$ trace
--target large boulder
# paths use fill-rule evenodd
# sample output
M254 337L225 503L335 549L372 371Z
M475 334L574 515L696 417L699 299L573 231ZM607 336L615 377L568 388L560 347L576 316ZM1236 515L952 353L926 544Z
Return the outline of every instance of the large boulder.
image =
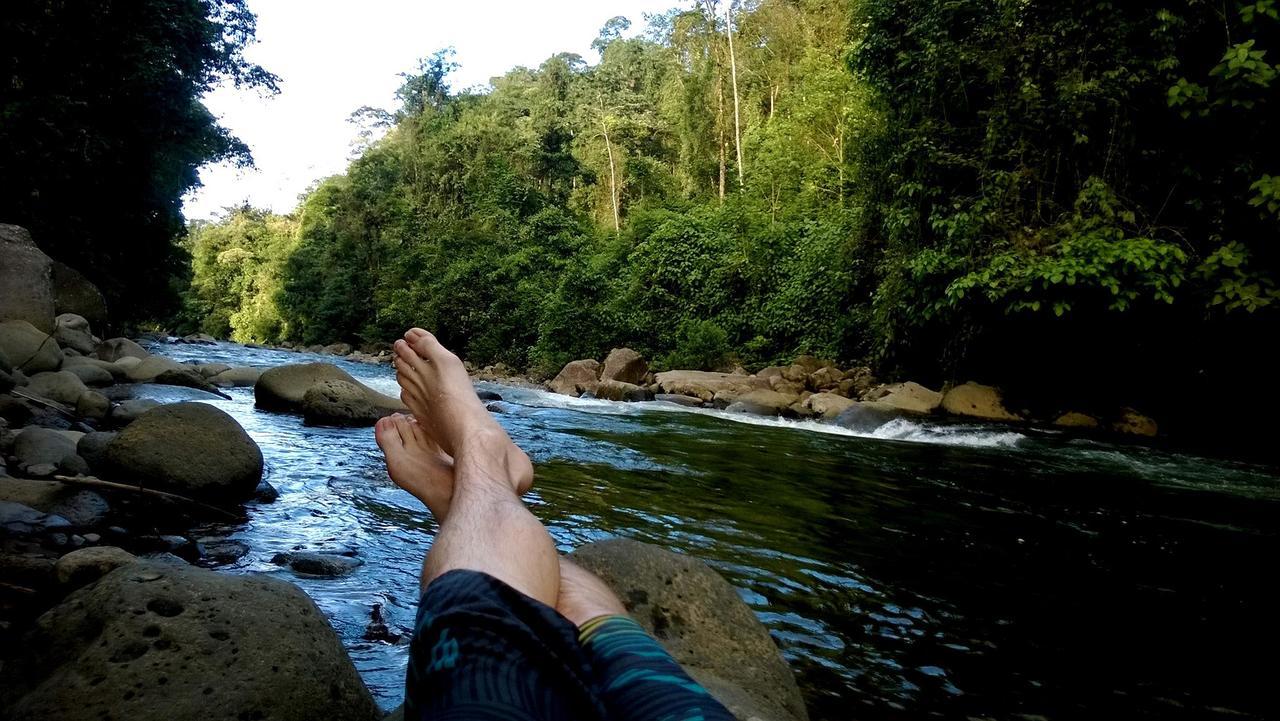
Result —
M127 378L126 369L114 362L104 361L96 357L82 356L70 356L63 359L61 370L73 370L78 367L93 367L109 373L113 380L122 380Z
M1095 417L1084 413L1073 411L1069 411L1058 416L1053 422L1055 426L1071 428L1081 428L1090 429L1099 427L1099 420Z
M281 366L264 371L255 385L255 402L258 407L266 410L285 411L301 411L306 393L313 386L326 381L344 381L360 388L369 402L380 411L392 412L407 410L400 400L377 392L360 383L346 372L334 365L326 363L307 363Z
M600 381L612 380L635 385L641 383L648 372L648 364L639 353L629 348L617 348L610 351L606 358L600 373Z
M835 389L844 378L844 373L837 368L830 366L825 366L813 372L807 377L807 384L809 388L815 391L823 391Z
M1111 423L1111 430L1118 433L1148 437L1155 437L1158 433L1158 426L1155 420L1131 408L1124 408L1116 419Z
M213 406L198 401L160 406L145 412L127 426L107 447L106 455L112 474L128 482L144 484L215 501L238 501L250 498L262 477L263 455L257 444L231 416Z
M626 539L611 539L583 546L570 555L575 562L599 576L623 600L629 614L662 644L671 655L739 719L773 719L796 721L807 720L807 713L796 682L768 632L729 583L701 561L654 546Z
M725 409L731 412L740 412L755 415L789 416L794 415L790 407L799 400L798 395L782 393L768 389L757 389L737 396Z
M72 349L83 355L88 355L95 351L100 341L92 335L89 323L84 317L70 313L59 314L55 319L55 329L53 334L60 347Z
M769 390L769 381L758 377L726 373L703 371L675 370L656 374L655 380L662 393L685 395L698 398L704 402L709 402L719 394L734 394L739 395L760 389Z
M148 352L134 341L126 338L112 338L102 342L95 351L97 358L109 362L115 362L124 357L130 357L144 359L149 356Z
M62 355L56 340L27 321L19 319L0 322L0 350L7 358L14 368L28 374L58 370L62 361Z
M573 361L565 365L562 369L548 385L553 392L565 395L579 396L585 393L595 394L599 381L600 364L592 358Z
M871 390L864 396L864 400L873 401L892 408L909 413L926 414L932 413L940 407L944 394L929 389L917 383L909 382L880 386Z
M232 367L209 378L210 382L216 387L251 387L255 385L263 373L264 369L248 367Z
M24 646L29 655L14 667L16 700L7 711L9 721L99 721L107 717L135 721L170 721L176 719L301 721L321 718L336 721L373 721L382 715L338 639L315 604L297 586L269 577L224 575L184 565L139 561L115 569L41 617Z
M967 382L952 388L945 393L941 404L943 409L950 414L985 420L1004 421L1019 421L1021 417L1007 410L1003 404L1000 391L993 387L971 382Z
M371 426L390 411L375 407L368 397L367 389L357 384L341 380L319 381L306 390L302 400L301 409L307 423L319 425L362 426Z
M73 356L64 359L60 372L68 372L76 376L84 385L105 386L115 383L115 375L105 368L94 364L88 361L103 363L95 359Z
M653 400L653 395L647 388L631 383L611 379L601 381L597 386L595 393L596 397L602 399L616 401L635 402Z
M0 321L18 320L25 321L42 331L49 332L54 328L55 307L52 283L52 260L36 246L27 230L19 226L0 223Z
M108 320L108 312L105 299L97 287L78 271L55 260L52 265L52 280L55 310L57 314L71 313L84 317L90 324L101 332L106 327Z
M804 407L811 411L815 415L830 420L837 418L842 413L857 402L834 393L822 392L808 397L804 402Z
M88 389L78 375L69 371L57 371L37 373L30 376L26 390L42 398L74 407L77 401Z

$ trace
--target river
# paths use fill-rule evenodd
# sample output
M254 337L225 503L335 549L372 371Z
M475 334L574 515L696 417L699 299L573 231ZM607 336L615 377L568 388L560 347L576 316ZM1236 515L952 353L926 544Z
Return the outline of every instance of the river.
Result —
M504 397L498 419L536 464L536 484L526 500L563 550L617 534L699 556L726 577L769 629L796 674L814 720L871 719L1268 718L1276 713L1272 654L1280 637L1274 586L1280 547L1280 476L1274 468L1012 426L933 425L896 421L863 435L819 423L765 419L651 403L617 404L481 383ZM295 416L257 411L251 389L231 389L232 399L208 401L231 413L261 445L278 501L249 506L247 523L217 530L250 545L250 554L223 571L273 573L302 587L329 617L377 700L387 709L401 703L407 647L362 639L372 605L380 602L392 628L411 629L420 564L437 526L428 512L387 478L371 429L312 428ZM396 393L392 368L221 343L215 346L153 344L151 350L182 360L266 366L317 360L336 363L375 389ZM274 553L294 549L351 551L366 562L354 574L338 579L301 578L269 562ZM164 398L172 390L144 385L142 393Z

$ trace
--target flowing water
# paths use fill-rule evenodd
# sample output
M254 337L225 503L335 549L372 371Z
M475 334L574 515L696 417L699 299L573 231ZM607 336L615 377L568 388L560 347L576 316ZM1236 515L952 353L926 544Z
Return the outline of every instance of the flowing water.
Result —
M1275 469L1009 426L925 425L897 420L863 435L826 425L689 410L658 403L618 404L482 384L504 395L498 419L537 464L536 484L528 502L564 551L609 536L628 536L700 557L724 575L766 625L795 671L813 719L1273 718L1280 709L1273 692L1277 630L1276 594L1280 477ZM429 513L387 479L370 429L312 428L297 417L254 410L251 389L234 389L231 401L210 401L235 416L262 447L278 501L249 506L247 523L222 530L252 550L228 571L273 573L300 585L327 614L380 703L388 709L400 703L407 646L362 639L372 605L380 602L392 628L411 628L420 564L437 527ZM293 549L353 552L365 562L353 575L336 579L302 578L269 563L273 553ZM221 345L153 347L177 359L265 366L318 359L307 355ZM373 387L395 393L392 370L328 358ZM172 392L152 385L144 393Z

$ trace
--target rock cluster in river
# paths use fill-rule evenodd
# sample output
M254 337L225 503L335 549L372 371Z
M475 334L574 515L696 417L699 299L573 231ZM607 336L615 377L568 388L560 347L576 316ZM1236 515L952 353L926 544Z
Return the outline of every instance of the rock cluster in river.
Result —
M756 415L828 421L860 431L870 431L898 417L927 417L939 414L987 422L1018 422L1027 420L1027 414L1009 409L999 388L970 381L934 390L916 382L880 383L868 367L839 368L832 362L802 355L788 366L769 366L751 375L739 367L730 372L675 370L652 373L643 358L632 349L613 349L603 363L589 358L569 362L545 387L563 395L629 402L654 400L692 407L705 407ZM1119 410L1109 427L1114 432L1144 436L1156 436L1155 421L1129 408ZM1069 410L1052 422L1063 427L1098 428L1102 422L1091 416Z

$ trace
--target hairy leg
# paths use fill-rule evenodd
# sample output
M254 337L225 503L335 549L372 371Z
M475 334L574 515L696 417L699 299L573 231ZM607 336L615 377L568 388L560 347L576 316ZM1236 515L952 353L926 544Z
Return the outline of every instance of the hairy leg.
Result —
M560 585L558 556L550 535L519 499L512 480L531 476L527 457L515 447L503 429L494 421L476 395L461 361L427 332L414 329L412 348L407 340L396 343L397 360L410 368L402 377L402 385L416 398L426 402L414 411L419 423L444 454L453 457L453 490L438 534L424 565L423 586L456 568L483 572L548 605L555 605Z

